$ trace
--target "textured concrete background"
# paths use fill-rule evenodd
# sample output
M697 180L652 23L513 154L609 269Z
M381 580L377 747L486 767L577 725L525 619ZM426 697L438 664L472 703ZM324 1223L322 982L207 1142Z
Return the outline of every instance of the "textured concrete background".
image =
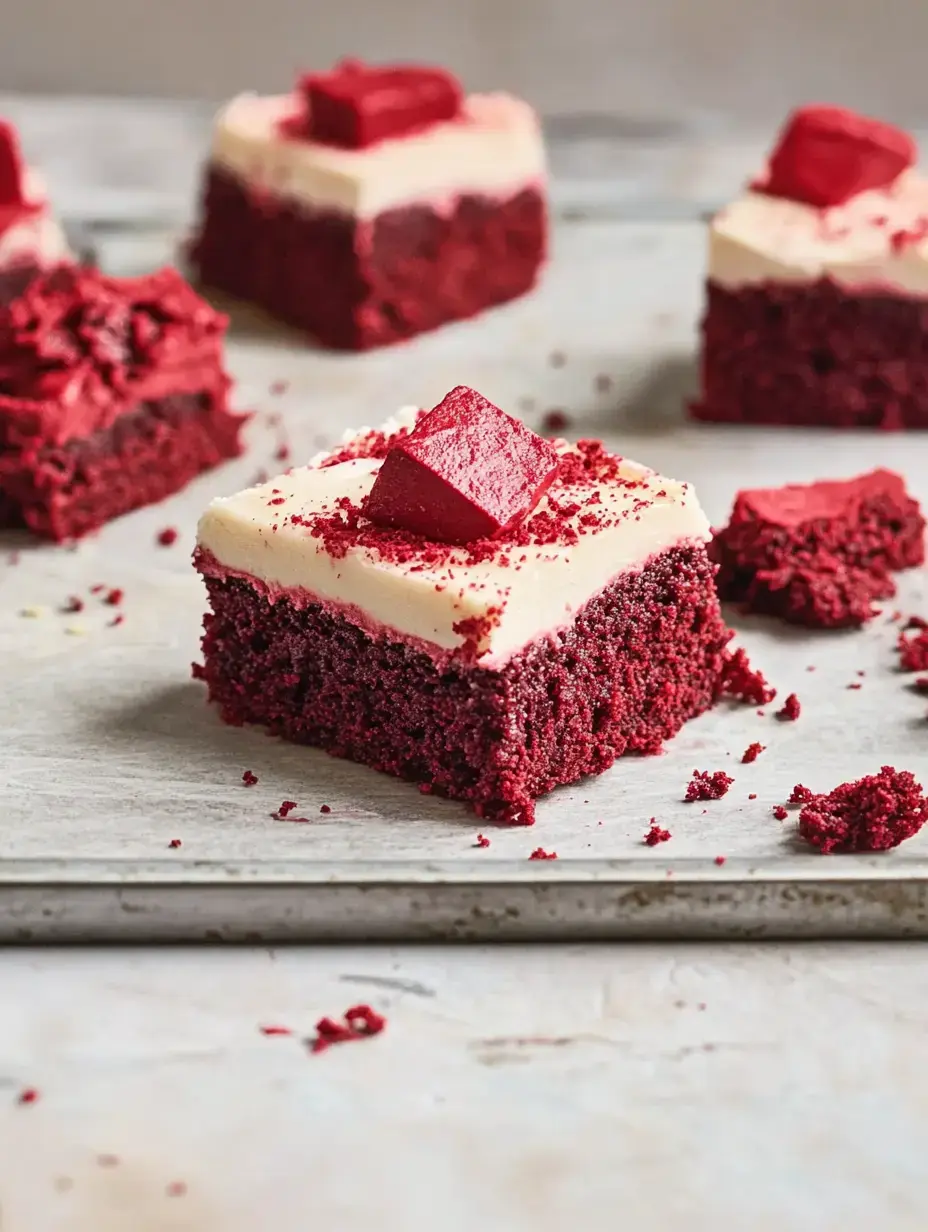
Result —
M746 123L775 119L793 102L818 98L846 102L902 120L928 118L928 96L923 69L928 36L928 5L922 0L773 0L421 0L343 0L327 4L289 0L136 0L30 0L30 4L1 4L0 82L5 90L172 95L218 98L244 87L273 90L287 84L298 65L325 65L341 54L432 59L453 65L473 88L506 86L530 96L546 113L612 113L647 119L717 120Z

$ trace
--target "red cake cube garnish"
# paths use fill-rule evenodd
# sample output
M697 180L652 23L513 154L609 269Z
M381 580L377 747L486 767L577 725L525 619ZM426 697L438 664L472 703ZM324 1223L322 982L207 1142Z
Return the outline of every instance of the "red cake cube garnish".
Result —
M23 207L26 203L24 189L24 165L16 131L10 123L0 120L0 210L11 207Z
M556 475L558 458L552 445L468 387L458 386L419 421L412 433L396 441L387 453L366 504L365 515L376 524L449 544L463 544L490 537L517 523L530 512Z
M753 187L768 194L823 208L841 205L863 191L887 187L916 161L916 146L912 137L899 128L840 107L813 105L797 109L789 117L769 162L767 179Z
M409 65L368 66L356 60L345 60L328 73L306 75L299 84L308 104L307 135L315 141L348 149L362 149L384 140L408 135L441 122L453 120L460 114L463 98L462 87L452 74L440 68Z

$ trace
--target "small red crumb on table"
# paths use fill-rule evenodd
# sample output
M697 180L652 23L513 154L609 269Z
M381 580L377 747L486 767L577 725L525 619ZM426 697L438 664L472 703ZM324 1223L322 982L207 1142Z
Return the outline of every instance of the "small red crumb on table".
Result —
M532 851L529 857L529 860L556 860L558 857L556 852L546 852L543 848L539 847Z
M547 433L554 433L561 432L569 426L571 421L569 416L563 411L559 409L553 409L545 413L542 420L542 428Z
M21 1090L17 1097L17 1103L24 1106L33 1104L37 1102L39 1098L39 1093L37 1089L33 1087L26 1087Z
M911 617L898 636L897 645L900 667L903 672L914 672L928 670L928 629L920 617Z
M320 808L320 813L324 815L329 815L332 811L331 807L327 804L322 804Z
M298 807L297 801L283 800L277 811L271 817L280 820L286 819L293 810Z
M118 606L122 601L124 597L124 590L117 588L113 588L108 591L103 601L106 604L112 606Z
M652 847L670 840L672 836L670 830L661 828L652 817L649 830L644 836L643 841L647 846Z
M718 866L723 866L726 862L726 856L721 855L714 857L714 863Z
M117 627L121 625L125 622L125 616L120 613L115 616L112 620L108 622L108 627Z
M258 777L250 770L245 770L242 775L242 782L247 788L258 783Z
M783 721L793 721L797 720L801 712L801 706L797 696L794 692L787 697L783 706L777 713L776 717Z
M801 784L796 784L793 788L788 801L789 804L804 804L810 801L814 798L814 794L811 789Z
M764 751L766 746L764 746L758 742L752 742L744 752L741 760L743 765L752 763L756 760L760 753Z
M293 1035L292 1029L281 1025L263 1025L258 1027L261 1034L268 1037L282 1037Z
M776 690L770 686L761 672L752 669L746 653L741 647L731 653L724 666L720 680L718 693L720 698L730 698L749 705L766 705L776 697Z
M179 849L182 845L182 840L175 838L170 840L168 846L171 849Z
M772 809L774 817L778 820L785 820L788 816L788 812L785 806L781 805L777 805Z
M160 546L167 547L171 546L178 540L179 532L173 527L166 527L157 533L157 542Z
M181 1197L186 1195L187 1191L187 1184L182 1181L173 1181L167 1185L166 1190L167 1197Z
M490 846L490 839L486 836L482 834L478 834L474 845L479 848L486 848Z
M928 803L921 785L910 772L883 765L879 773L840 785L828 794L819 795L805 805L799 815L799 834L822 853L885 850L896 846L917 833L928 819Z
M707 801L720 799L727 793L734 779L722 771L713 772L694 770L692 778L686 789L684 798L685 802Z
M369 1005L359 1005L345 1011L342 1022L338 1022L326 1016L318 1021L315 1028L316 1035L308 1041L310 1052L314 1054L321 1053L334 1044L364 1039L380 1034L386 1026L386 1018L375 1011Z

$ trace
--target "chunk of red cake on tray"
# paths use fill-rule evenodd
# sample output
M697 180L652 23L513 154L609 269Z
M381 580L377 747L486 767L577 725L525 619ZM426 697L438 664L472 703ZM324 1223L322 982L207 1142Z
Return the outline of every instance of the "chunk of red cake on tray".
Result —
M889 471L878 469L850 480L834 480L770 489L743 490L737 494L729 524L715 534L709 554L720 564L717 583L721 599L737 602L749 611L778 616L792 623L822 627L859 626L877 614L873 601L893 596L896 588L891 573L923 564L925 521L917 501L908 494L903 478Z
M36 274L52 265L69 260L70 254L63 231L51 212L44 183L39 172L27 166L23 159L17 132L12 124L0 118L0 303L6 302L21 292Z
M916 142L903 130L838 107L808 106L790 115L763 175L713 219L710 230L706 310L702 324L701 394L691 409L696 418L734 423L896 428L928 428L928 178L916 171Z
M557 786L606 769L623 753L652 753L719 695L730 633L723 624L707 552L708 523L691 488L609 452L598 441L548 442L467 387L458 387L429 412L407 408L379 431L362 430L337 449L262 485L210 504L199 525L196 562L207 583L212 611L206 616L202 666L195 668L227 723L260 723L272 732L418 783L421 790L468 801L481 816L530 824L536 799Z
M108 278L93 270L61 265L35 278L21 296L0 309L0 527L24 527L54 540L78 537L125 513L173 494L201 472L240 452L239 436L244 418L228 410L230 380L223 369L222 346L226 322L171 269L134 279Z
M533 287L547 252L546 160L538 118L529 104L505 94L464 94L460 83L446 70L419 66L370 66L346 59L329 72L305 75L290 94L266 98L244 93L227 104L216 118L197 237L191 247L191 260L203 283L253 304L331 348L362 350L399 341L520 296Z

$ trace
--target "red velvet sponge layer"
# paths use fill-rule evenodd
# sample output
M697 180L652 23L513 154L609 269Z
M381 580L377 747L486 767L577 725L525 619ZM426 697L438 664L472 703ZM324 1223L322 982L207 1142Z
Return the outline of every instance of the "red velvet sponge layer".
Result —
M395 343L518 297L533 287L546 254L548 212L540 191L529 188L504 202L463 195L448 216L424 204L392 209L367 222L336 211L312 211L282 199L258 198L235 177L213 166L207 174L201 231L191 253L202 283L253 304L333 349L362 350Z
M928 428L928 302L887 292L850 293L828 279L797 286L769 282L733 290L710 282L702 330L701 395L690 411L696 419L736 423L837 427Z
M143 404L119 417L110 427L60 445L47 445L30 452L0 451L0 527L26 527L38 534L58 541L82 536L114 518L178 492L198 474L241 452L239 437L245 417L230 413L226 407L227 385L224 377L217 387L190 394L179 394Z
M603 771L624 753L653 753L689 719L707 709L718 695L729 633L722 620L713 582L714 571L702 545L686 545L658 555L641 571L621 576L581 610L570 629L532 644L497 671L433 661L428 655L384 635L373 639L341 616L314 605L299 609L283 598L272 605L244 580L206 577L212 612L205 617L204 666L195 668L228 724L258 723L274 734L421 784L423 790L469 802L480 816L529 825L534 819L534 800L559 785Z

